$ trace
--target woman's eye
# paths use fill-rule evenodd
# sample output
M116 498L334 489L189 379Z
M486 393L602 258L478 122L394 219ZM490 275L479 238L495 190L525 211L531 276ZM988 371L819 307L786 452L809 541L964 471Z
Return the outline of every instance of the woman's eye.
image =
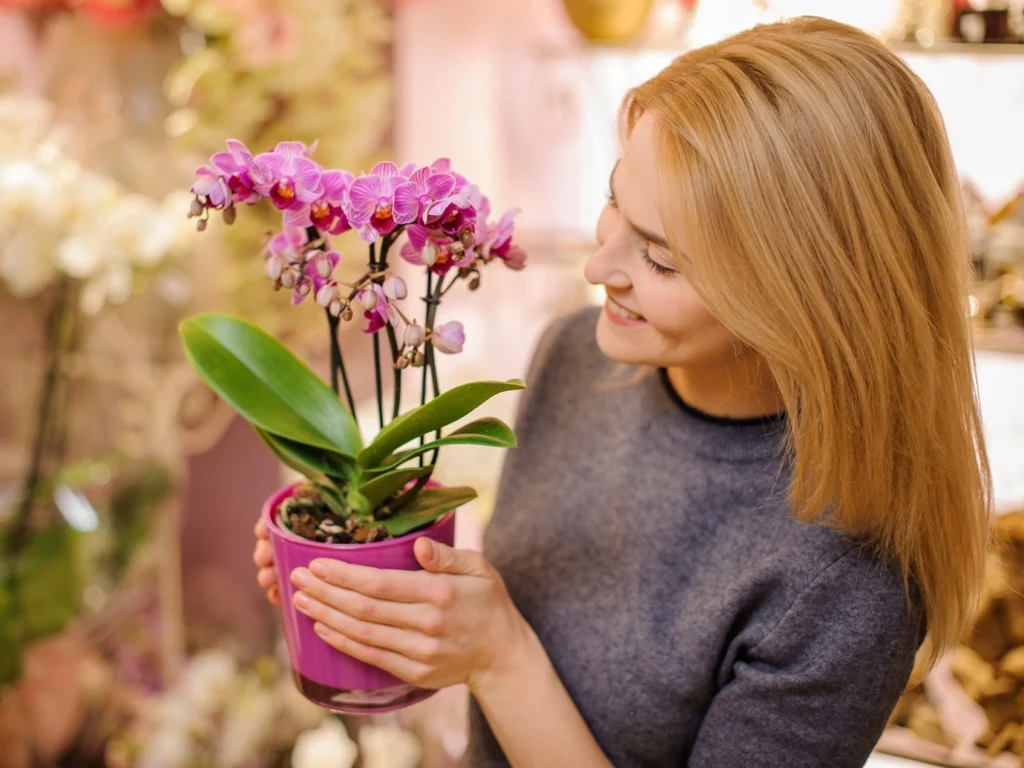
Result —
M677 274L676 270L665 266L652 259L649 252L649 249L645 247L641 254L646 264L657 274L666 276Z

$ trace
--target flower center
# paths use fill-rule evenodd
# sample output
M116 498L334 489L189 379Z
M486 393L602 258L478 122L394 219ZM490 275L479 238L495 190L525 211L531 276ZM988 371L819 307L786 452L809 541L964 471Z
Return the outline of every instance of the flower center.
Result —
M293 184L288 180L280 180L277 185L277 194L280 198L287 199L291 199L295 197L295 192Z
M448 214L444 219L444 224L450 227L454 226L460 219L461 213L458 208L453 207Z
M392 214L392 208L389 201L380 201L373 215L374 221L383 222L391 218Z
M311 207L311 216L318 218L325 218L329 216L331 212L329 204L324 199L313 203Z

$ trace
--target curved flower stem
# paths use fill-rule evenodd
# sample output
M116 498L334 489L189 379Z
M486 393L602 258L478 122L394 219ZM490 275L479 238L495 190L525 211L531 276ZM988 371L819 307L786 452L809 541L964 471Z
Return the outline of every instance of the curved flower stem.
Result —
M399 416L401 408L402 386L402 371L397 365L399 354L399 347L394 327L390 322L386 327L391 352L394 390L393 394L392 421ZM390 248L398 236L394 234L385 237L382 247L380 267L383 272L387 270L387 259ZM409 323L397 306L392 305L405 322Z
M380 345L379 330L373 333L373 346L375 373L375 384L378 414L379 428L384 429L384 411L382 385L382 376L380 360ZM369 246L370 257L369 260L369 272L376 273L382 270L376 260L376 244L372 242Z
M329 324L331 355L331 384L335 394L339 394L338 375L340 373L343 387L350 412L355 417L354 399L352 394L337 335L340 324L340 318L335 317L325 310Z

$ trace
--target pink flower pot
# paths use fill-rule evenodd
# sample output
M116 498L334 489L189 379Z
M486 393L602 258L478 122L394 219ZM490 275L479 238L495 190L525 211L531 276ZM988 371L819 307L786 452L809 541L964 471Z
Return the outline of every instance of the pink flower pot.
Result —
M278 506L294 492L290 486L277 492L266 501L262 510L263 519L270 533L281 596L281 614L294 678L301 693L319 706L338 712L354 714L369 714L397 710L428 698L436 692L409 684L380 669L351 658L330 646L315 633L311 619L295 609L292 598L297 590L290 581L290 574L295 568L306 567L315 559L328 558L359 565L402 570L419 570L420 566L414 555L413 546L416 539L424 535L450 546L454 544L455 518L454 510L444 515L428 527L398 538L367 544L327 544L303 539L277 524Z

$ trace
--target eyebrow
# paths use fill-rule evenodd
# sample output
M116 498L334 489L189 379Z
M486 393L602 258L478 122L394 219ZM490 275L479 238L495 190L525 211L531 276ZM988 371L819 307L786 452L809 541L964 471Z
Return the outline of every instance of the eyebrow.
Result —
M643 239L655 245L671 251L671 247L665 238L648 231L626 218L626 222L635 233ZM617 199L614 190L614 177L619 161L616 161L609 178L609 191L613 202L615 202L617 208Z

